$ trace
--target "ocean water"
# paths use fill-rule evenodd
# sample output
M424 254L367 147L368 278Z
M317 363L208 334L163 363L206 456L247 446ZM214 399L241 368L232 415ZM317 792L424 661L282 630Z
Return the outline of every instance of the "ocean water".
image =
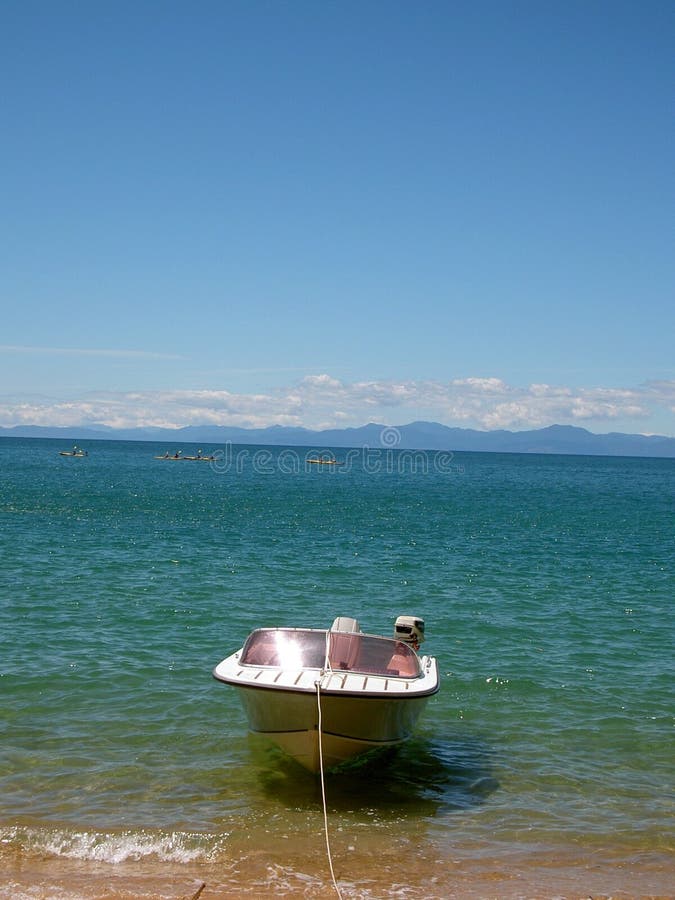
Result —
M309 448L224 447L214 463L156 460L165 444L91 441L85 460L60 457L65 441L0 439L0 896L19 898L188 898L204 884L202 899L233 896L336 897L328 870L319 782L261 739L250 736L235 694L211 678L211 669L259 625L329 626L336 615L354 616L366 632L390 634L397 614L422 615L428 628L424 651L437 656L443 680L413 739L397 752L356 763L325 779L333 866L343 898L672 896L675 750L673 603L675 588L675 460L483 454L412 454L386 449L334 452L345 466L309 466Z

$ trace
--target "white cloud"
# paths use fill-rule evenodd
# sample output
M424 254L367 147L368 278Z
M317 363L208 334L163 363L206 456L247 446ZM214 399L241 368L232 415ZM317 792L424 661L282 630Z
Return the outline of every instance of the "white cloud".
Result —
M647 383L646 388L648 395L660 404L667 407L671 412L675 413L675 381L656 380Z
M302 380L302 384L312 387L340 389L342 388L342 383L326 374L321 375L313 375L305 376Z
M67 402L31 397L22 401L0 398L0 426L27 424L59 426L105 425L115 428L148 427L176 427L205 424L262 427L274 424L305 427L358 426L370 420L397 425L422 418L479 429L523 429L561 423L594 424L596 428L617 421L645 422L657 409L675 411L675 382L657 381L636 388L574 387L536 383L522 388L491 377L470 377L448 381L384 381L342 382L326 374L308 376L289 387L250 394L211 389L193 390L110 392L91 394Z
M499 395L506 393L508 389L507 385L500 379L496 378L481 378L471 377L463 379L457 379L451 382L452 385L458 388L477 393Z
M559 397L561 396L570 397L572 392L570 388L553 386L553 387L547 384L535 384L530 385L530 391L533 396L548 397L555 396Z

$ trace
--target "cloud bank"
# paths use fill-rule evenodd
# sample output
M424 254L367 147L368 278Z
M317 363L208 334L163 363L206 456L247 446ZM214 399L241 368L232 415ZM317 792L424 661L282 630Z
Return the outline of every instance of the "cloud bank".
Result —
M551 424L608 425L619 420L645 424L657 410L675 413L675 381L653 381L634 388L572 387L538 384L522 387L510 385L496 377L470 377L445 381L341 381L327 374L306 376L293 385L258 394L233 393L226 390L192 390L109 392L90 393L67 401L47 398L0 398L0 426L33 425L127 428L148 427L179 428L188 425L224 425L251 428L275 425L321 428L359 426L371 420L392 425L426 418L448 425L488 430L540 428Z

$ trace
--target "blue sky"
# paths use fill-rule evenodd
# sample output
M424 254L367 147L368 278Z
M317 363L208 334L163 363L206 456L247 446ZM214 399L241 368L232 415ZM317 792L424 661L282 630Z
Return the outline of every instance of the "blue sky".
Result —
M186 425L197 424L340 426L433 419L452 426L515 429L571 423L600 432L618 430L675 435L673 208L675 3L669 2L384 2L166 2L25 1L0 5L0 192L0 424Z

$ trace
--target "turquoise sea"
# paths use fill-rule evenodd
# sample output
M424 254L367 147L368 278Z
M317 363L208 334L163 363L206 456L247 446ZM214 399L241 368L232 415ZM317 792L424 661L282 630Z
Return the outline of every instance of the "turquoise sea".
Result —
M675 460L526 455L405 453L392 449L333 451L345 466L310 466L311 448L219 447L215 463L157 460L154 456L178 448L139 442L91 442L87 459L62 458L65 441L0 439L0 896L16 898L189 898L205 883L200 900L218 897L336 897L327 862L318 781L248 731L235 695L211 678L213 665L241 645L248 632L260 625L329 626L336 615L354 616L366 632L389 634L399 613L426 618L426 651L438 657L443 681L411 741L398 752L351 766L326 778L329 832L336 878L344 898L671 896L675 882L673 601L675 593Z

